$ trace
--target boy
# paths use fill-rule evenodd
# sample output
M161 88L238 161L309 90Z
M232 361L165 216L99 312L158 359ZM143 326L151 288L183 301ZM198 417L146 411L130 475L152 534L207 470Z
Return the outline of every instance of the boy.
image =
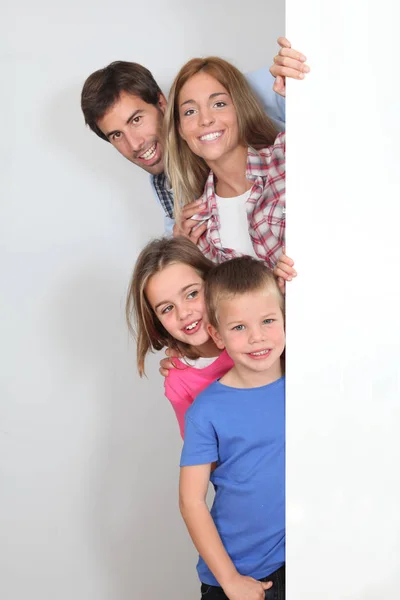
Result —
M210 332L217 346L226 349L234 363L234 367L200 394L185 415L185 440L181 458L180 501L181 512L200 557L197 568L202 585L202 597L207 599L260 600L267 597L282 600L284 596L285 552L285 387L282 360L285 344L284 317L284 302L273 274L259 261L245 255L217 266L209 273L205 288L205 300L209 315ZM206 504L206 495L213 461L217 466L210 476L216 492L211 514Z

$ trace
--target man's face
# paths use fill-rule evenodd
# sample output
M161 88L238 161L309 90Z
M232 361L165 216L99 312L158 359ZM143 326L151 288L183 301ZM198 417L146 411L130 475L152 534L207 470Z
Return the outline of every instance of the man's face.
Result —
M121 92L119 98L102 118L98 120L97 125L115 148L126 158L133 163L153 175L159 174L164 171L164 149L161 140L161 130L166 104L166 98L161 94L157 106L147 103L137 96L126 92Z

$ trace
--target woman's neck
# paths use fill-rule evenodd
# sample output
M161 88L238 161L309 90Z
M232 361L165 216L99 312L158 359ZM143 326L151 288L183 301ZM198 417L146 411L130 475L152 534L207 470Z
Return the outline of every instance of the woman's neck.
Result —
M246 146L238 146L234 149L215 161L209 161L207 164L213 171L216 181L216 192L219 196L228 198L238 196L244 193L252 187L252 183L246 179L247 160L248 150Z

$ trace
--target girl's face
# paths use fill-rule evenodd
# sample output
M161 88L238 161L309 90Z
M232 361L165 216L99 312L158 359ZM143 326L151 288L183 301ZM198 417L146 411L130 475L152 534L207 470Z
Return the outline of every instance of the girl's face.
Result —
M213 77L205 72L199 72L188 80L181 89L178 98L179 118L180 122L179 133L186 142L193 153L203 158L207 163L215 161L225 156L238 147L239 143L239 133L236 109L226 88Z
M168 266L151 277L145 290L148 301L160 322L172 337L177 340L196 347L204 344L211 339L207 330L208 323L204 300L204 281L194 268L186 264L176 263Z

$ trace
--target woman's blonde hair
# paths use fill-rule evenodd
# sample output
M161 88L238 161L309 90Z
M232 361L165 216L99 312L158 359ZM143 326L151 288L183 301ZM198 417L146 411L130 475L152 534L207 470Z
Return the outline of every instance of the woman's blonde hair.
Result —
M228 62L218 57L192 59L182 67L175 79L170 92L164 122L164 131L166 143L165 160L165 168L173 190L175 199L174 203L175 217L179 216L181 208L186 204L201 196L210 170L205 161L193 153L180 135L179 130L180 119L178 102L181 89L188 80L199 72L204 72L215 78L228 92L236 109L239 132L239 143L256 149L260 149L272 145L277 135L277 131L271 120L267 117L260 102L251 89L245 77L238 69Z
M147 244L140 254L135 265L128 290L126 302L126 318L129 329L136 338L137 346L137 368L141 377L145 372L145 359L148 352L158 351L165 347L176 350L184 356L195 359L199 356L195 348L177 340L168 333L157 317L149 303L146 294L146 287L151 277L168 266L174 264L185 264L195 269L201 278L205 280L207 273L213 268L213 263L205 257L194 243L182 236L172 238L162 238L154 240Z

